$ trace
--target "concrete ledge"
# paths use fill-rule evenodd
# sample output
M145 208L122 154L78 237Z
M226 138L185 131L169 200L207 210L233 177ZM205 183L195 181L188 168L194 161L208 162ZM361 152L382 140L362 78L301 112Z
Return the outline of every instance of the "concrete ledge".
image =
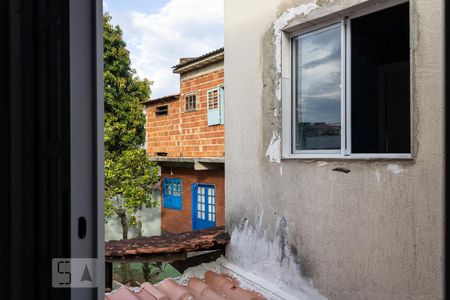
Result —
M188 168L192 168L196 170L209 170L220 169L224 168L224 164L225 162L223 157L211 158L197 158L175 157L164 157L150 157L150 160L158 163L159 166L164 167L173 167Z
M168 162L189 163L211 163L224 164L225 161L223 157L219 157L215 158L216 157L210 158L207 157L203 158L199 158L179 157L171 157L159 156L157 157L150 157L150 160L157 162Z

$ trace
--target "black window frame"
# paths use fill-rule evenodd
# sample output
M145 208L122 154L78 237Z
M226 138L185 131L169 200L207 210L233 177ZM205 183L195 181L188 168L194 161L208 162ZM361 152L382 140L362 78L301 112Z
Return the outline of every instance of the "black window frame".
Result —
M167 104L165 105L163 105L155 107L155 116L158 117L166 116L168 115L169 105Z

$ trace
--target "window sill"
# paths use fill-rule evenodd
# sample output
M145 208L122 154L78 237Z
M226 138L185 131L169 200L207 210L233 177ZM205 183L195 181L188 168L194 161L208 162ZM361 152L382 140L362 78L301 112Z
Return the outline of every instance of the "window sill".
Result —
M391 161L393 160L410 161L415 159L411 154L355 154L346 156L338 154L292 154L287 156L284 156L280 159L285 160L323 160L346 161L353 161L357 160L372 161L382 161L387 160Z
M162 207L165 209L169 209L178 211L182 211L182 208L167 207Z

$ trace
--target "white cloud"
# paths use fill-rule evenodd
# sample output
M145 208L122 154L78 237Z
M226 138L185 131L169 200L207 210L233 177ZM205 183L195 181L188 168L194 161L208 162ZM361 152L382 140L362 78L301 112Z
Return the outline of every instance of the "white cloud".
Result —
M177 64L180 57L189 57L198 56L215 49L223 46L223 0L170 0L157 14L150 14L134 11L127 14L128 20L123 24L119 23L124 30L128 45L130 46L132 63L139 76L147 78L155 82L152 87L152 99L162 96L179 92L179 78L177 74L173 74L171 67Z

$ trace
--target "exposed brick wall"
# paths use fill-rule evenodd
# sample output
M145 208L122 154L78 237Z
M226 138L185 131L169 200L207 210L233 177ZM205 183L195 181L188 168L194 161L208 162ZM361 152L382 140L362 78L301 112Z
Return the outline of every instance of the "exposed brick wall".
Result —
M172 102L148 104L146 109L147 117L146 127L147 141L147 153L151 156L156 156L156 152L167 152L169 157L224 157L224 125L207 126L207 91L224 84L224 73L223 69L217 69L206 74L180 80L180 99ZM185 96L190 93L197 93L196 99L197 107L196 111L189 112L185 112ZM162 105L169 105L168 116L155 116L155 108Z
M224 169L199 171L187 168L164 167L162 170L162 180L167 177L170 178L178 178L182 180L182 210L177 210L164 208L163 199L161 205L161 230L168 232L177 232L192 231L192 183L199 183L215 185L216 193L216 226L225 226L224 210Z

